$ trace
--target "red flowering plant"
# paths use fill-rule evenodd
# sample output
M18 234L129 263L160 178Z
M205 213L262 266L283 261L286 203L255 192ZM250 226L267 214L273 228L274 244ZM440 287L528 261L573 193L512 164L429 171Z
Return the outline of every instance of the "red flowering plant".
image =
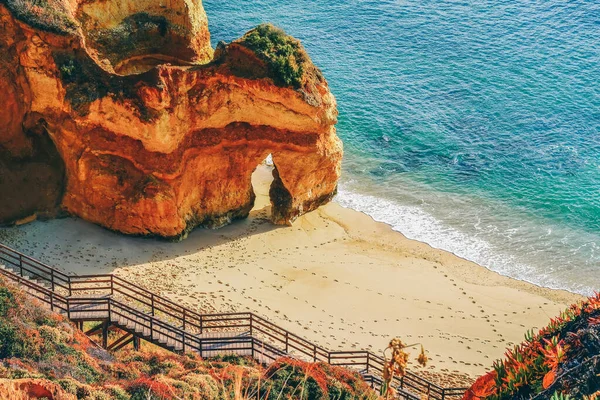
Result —
M587 398L600 390L600 293L585 301L571 306L557 317L550 320L550 323L536 334L531 331L527 332L523 343L506 352L505 359L494 362L494 371L480 378L468 391L464 399L513 400L537 398Z

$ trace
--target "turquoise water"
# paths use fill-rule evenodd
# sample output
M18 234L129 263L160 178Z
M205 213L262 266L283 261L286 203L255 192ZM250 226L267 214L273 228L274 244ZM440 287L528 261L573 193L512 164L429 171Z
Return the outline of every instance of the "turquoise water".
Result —
M323 70L339 103L340 115L338 130L347 150L338 201L388 223L406 235L453 252L499 272L545 286L564 288L589 295L600 288L600 1L514 0L463 1L281 0L205 0L213 41L230 41L260 22L272 22L302 40L314 62Z

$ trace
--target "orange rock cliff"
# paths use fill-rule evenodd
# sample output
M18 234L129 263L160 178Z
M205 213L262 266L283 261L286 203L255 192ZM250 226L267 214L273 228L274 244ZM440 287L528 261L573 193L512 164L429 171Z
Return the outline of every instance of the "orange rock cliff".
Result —
M217 227L247 216L255 203L250 174L271 153L275 166L270 193L273 223L285 224L331 200L336 191L343 150L334 128L337 121L336 101L321 73L313 64L298 41L269 25L261 25L230 44L221 43L212 51L207 20L200 0L0 0L0 195L0 224L10 224L35 215L46 218L68 213L125 234L181 238L196 226Z

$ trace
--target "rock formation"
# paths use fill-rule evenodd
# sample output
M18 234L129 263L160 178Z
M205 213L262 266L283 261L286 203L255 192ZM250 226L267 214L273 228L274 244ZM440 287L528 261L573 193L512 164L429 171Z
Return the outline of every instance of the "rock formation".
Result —
M52 217L65 212L126 234L180 238L196 226L217 227L248 215L255 201L250 174L271 153L274 161L274 181L270 190L273 223L284 224L330 200L336 191L343 148L334 130L337 119L336 102L327 84L298 41L269 25L261 25L236 41L211 49L206 17L200 0L0 0L0 132L0 223L13 223L33 215Z
M65 400L77 400L76 396L65 392L58 384L45 379L35 379L27 378L25 379L0 379L0 397L4 400L29 400L34 399Z

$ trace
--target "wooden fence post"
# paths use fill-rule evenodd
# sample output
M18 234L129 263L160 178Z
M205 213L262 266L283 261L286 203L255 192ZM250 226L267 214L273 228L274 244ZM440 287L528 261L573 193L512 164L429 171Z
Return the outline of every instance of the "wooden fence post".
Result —
M370 363L370 352L367 352L366 369L366 373L370 372L369 371Z
M154 294L153 292L151 295L151 309L152 307L151 312L152 316L155 316Z
M286 345L285 350L287 354L289 351L289 333L290 332L286 331L285 340L285 347Z
M19 264L20 272L20 276L23 277L23 269L22 256L23 255L19 254Z
M53 293L55 289L55 284L54 271L55 270L51 269L51 289Z
M102 333L102 347L105 349L107 349L108 345L108 330L109 324L108 320L104 321L103 320Z

